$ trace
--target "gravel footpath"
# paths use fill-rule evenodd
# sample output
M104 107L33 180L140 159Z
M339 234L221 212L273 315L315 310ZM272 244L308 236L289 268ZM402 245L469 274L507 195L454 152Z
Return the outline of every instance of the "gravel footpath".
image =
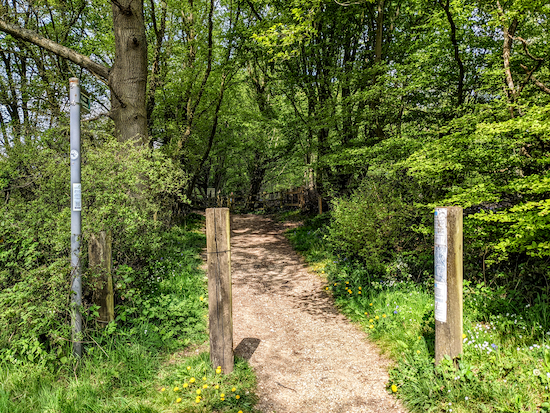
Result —
M256 407L264 413L393 412L406 412L397 399L386 391L388 361L381 356L377 347L368 341L366 335L353 325L334 308L331 297L324 291L324 282L320 277L308 271L301 257L296 254L283 234L284 230L294 224L273 222L269 217L252 215L237 215L232 217L232 260L234 343L236 354L249 360L257 375L259 383L258 390L260 401Z

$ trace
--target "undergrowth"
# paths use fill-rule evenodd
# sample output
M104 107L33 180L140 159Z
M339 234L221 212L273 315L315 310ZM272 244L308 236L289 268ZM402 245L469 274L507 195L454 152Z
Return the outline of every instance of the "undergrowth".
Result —
M115 279L117 300L116 320L103 328L95 326L93 305L88 313L83 355L81 359L70 357L70 343L57 352L57 358L44 358L39 362L13 357L0 360L0 412L19 413L44 412L58 413L103 412L107 413L208 412L252 412L256 400L254 375L244 360L236 359L234 372L226 375L220 370L211 368L207 348L207 294L205 274L200 268L200 253L205 244L205 235L199 230L203 223L203 217L193 216L186 224L187 228L174 227L162 235L160 254L148 258L148 264L137 273L130 266L121 266ZM184 349L199 348L199 352Z
M327 280L326 291L333 296L338 307L353 321L359 324L380 347L396 362L390 373L390 380L387 385L388 391L400 397L411 412L550 412L550 318L548 312L548 295L539 295L530 302L525 302L519 293L503 288L490 288L483 283L464 282L464 318L463 351L456 370L451 359L446 359L434 368L434 309L433 276L416 281L402 269L399 277L389 277L393 267L400 266L399 262L387 265L386 271L374 271L357 262L334 255L328 246L327 239L328 215L307 220L304 226L286 232L295 248L303 254L311 267Z

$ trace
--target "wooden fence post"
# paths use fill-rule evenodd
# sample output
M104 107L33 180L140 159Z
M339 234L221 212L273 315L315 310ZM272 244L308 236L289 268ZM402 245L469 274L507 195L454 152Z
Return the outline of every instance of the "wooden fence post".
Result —
M209 309L210 357L213 368L221 366L224 373L232 373L234 365L233 343L232 304L231 277L230 228L230 213L228 208L208 208L206 213L207 253L208 275Z
M98 321L101 323L108 323L114 320L114 293L112 277L112 236L111 231L100 231L97 237L93 234L91 234L88 245L88 255L89 267L94 274L97 274L96 282L97 290L93 292L94 303L100 307Z
M435 264L435 360L436 366L447 355L456 362L457 356L462 353L463 316L463 299L462 295L463 279L463 211L461 207L435 208L434 222L435 236L434 260Z
M318 205L319 215L322 215L323 211L322 206L322 198L318 193Z

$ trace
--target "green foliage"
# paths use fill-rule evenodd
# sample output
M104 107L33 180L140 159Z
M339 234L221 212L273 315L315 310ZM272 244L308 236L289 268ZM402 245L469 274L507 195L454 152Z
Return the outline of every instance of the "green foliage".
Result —
M378 273L386 273L385 265L395 263L395 275L411 276L411 272L399 269L408 265L403 262L403 251L414 249L419 255L422 250L427 248L427 240L420 231L416 230L426 218L426 214L420 209L413 206L410 199L418 196L412 182L405 182L406 178L397 186L393 180L378 177L373 177L364 180L362 185L348 197L338 198L334 201L328 239L334 251L340 256L361 259L369 269Z
M23 359L35 360L55 358L66 350L66 344L69 337L68 306L70 295L69 269L70 232L69 183L68 146L62 145L49 133L39 141L30 140L23 145L14 146L0 158L1 189L6 195L6 201L0 207L2 218L0 226L0 311L0 354L13 361ZM118 144L111 138L104 138L102 142L85 142L83 149L82 183L83 187L83 261L85 265L87 248L86 241L88 235L109 228L113 229L115 269L124 264L136 267L136 274L129 286L147 294L146 284L147 272L140 270L162 246L161 232L164 224L170 221L171 205L163 200L181 197L181 188L185 181L184 176L159 152L131 144ZM89 283L84 285L85 297L90 297L95 285Z

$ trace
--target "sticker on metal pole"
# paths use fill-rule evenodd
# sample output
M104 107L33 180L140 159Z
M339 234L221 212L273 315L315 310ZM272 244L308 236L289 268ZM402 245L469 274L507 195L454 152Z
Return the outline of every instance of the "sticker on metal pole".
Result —
M73 183L72 193L73 207L73 211L81 211L82 207L81 188L81 184L79 183Z
M435 320L442 322L447 322L447 233L447 210L444 208L436 208L434 216L435 244L434 252L435 274Z

